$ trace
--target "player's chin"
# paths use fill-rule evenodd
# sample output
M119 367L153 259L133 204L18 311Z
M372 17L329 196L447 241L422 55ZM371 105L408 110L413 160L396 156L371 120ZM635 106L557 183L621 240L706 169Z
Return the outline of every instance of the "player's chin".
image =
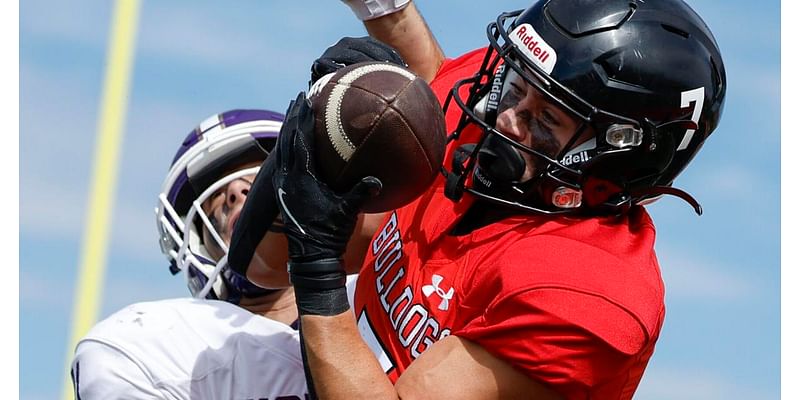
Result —
M232 212L228 220L228 224L227 225L226 230L223 234L228 242L229 242L232 235L231 233L235 230L236 223L238 222L241 212L242 208L240 207Z

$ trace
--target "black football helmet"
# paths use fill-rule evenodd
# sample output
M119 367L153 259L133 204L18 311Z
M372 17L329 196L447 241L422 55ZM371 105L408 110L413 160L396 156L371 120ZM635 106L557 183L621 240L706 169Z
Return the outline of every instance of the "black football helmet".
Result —
M725 71L719 48L710 30L701 18L682 0L541 0L524 10L501 14L486 30L490 43L478 74L456 84L445 102L445 111L454 103L462 110L459 124L449 139L458 139L468 129L480 128L480 133L456 151L451 167L443 172L447 178L446 195L457 200L466 191L482 199L532 212L550 214L617 214L625 212L631 205L649 202L665 194L676 195L689 202L700 215L700 205L687 193L672 187L673 181L692 159L718 124L723 110L726 87ZM497 115L503 111L501 100L511 81L523 79L551 102L579 121L579 127L563 150L544 151L520 144L496 129ZM533 179L521 180L526 164L520 152L531 154L537 166ZM594 133L589 141L577 144L577 139L588 130Z

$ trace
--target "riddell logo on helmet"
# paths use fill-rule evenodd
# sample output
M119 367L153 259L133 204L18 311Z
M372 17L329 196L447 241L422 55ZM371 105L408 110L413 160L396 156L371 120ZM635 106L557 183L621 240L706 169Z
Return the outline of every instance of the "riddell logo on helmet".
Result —
M587 151L580 151L580 152L573 154L566 155L561 161L560 163L565 166L569 166L573 164L582 163L588 161L591 157L589 156Z
M500 65L497 70L492 81L491 89L487 99L486 111L496 111L499 105L499 101L502 93L503 79L505 69L505 65Z
M517 45L520 50L529 60L549 74L551 73L555 65L557 59L557 55L553 48L543 40L530 24L522 24L514 29L510 36L512 42Z

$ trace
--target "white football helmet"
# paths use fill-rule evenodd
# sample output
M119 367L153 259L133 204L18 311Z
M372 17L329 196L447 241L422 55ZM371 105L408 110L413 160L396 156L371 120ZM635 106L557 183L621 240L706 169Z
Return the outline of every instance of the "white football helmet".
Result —
M217 299L238 303L242 296L253 297L271 292L253 284L211 256L203 240L202 225L206 226L217 247L227 252L228 248L201 207L204 201L226 184L243 176L257 173L261 166L242 169L236 167L263 162L275 144L284 116L275 112L263 110L232 110L207 118L184 139L174 158L158 199L156 214L160 248L170 262L170 271L174 274L184 271L191 294L199 298Z

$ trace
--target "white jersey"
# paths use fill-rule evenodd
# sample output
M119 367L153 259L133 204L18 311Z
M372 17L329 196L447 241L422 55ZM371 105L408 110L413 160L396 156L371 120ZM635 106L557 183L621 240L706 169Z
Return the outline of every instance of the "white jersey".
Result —
M97 324L78 344L72 366L73 382L76 389L76 399L86 400L103 399L224 399L238 400L285 399L305 399L307 391L297 331L287 325L252 313L235 305L220 301L181 298L160 301L139 303L126 307Z

